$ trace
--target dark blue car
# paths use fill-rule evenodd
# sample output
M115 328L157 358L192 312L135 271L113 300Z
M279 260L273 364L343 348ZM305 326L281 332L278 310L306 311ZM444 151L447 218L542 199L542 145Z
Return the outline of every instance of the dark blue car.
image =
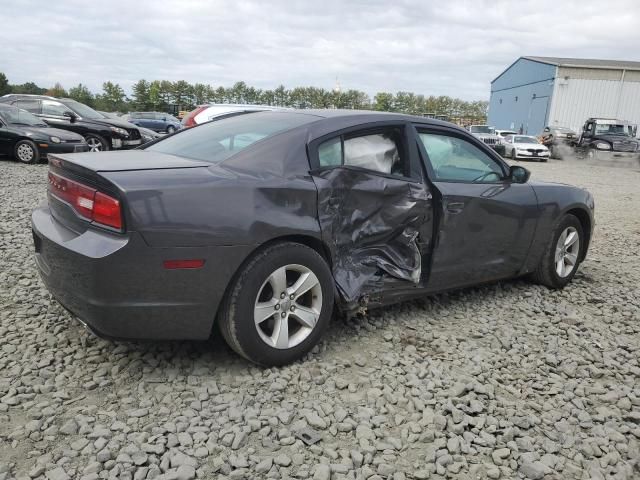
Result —
M132 112L128 114L127 119L130 123L159 132L172 133L179 129L181 124L180 120L170 114L159 112Z

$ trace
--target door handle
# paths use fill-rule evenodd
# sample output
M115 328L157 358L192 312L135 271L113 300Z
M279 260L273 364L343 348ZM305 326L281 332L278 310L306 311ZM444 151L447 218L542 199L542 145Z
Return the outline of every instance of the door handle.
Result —
M447 212L454 214L458 214L462 212L464 208L465 204L462 202L452 202L447 204L446 208Z

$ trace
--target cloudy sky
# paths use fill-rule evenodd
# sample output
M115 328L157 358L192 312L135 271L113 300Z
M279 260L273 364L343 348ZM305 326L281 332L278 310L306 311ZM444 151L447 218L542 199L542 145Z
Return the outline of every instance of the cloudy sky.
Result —
M343 89L354 88L373 94L379 91L410 91L427 95L448 95L469 100L489 98L489 82L520 55L531 55L640 60L640 10L637 0L615 1L616 8L606 8L607 2L546 0L518 1L325 0L321 1L285 0L175 0L171 1L133 0L16 0L6 1L0 10L0 70L8 76L10 83L34 82L43 87L58 82L68 88L81 82L98 92L105 79L120 83L128 93L132 84L140 78L178 80L228 86L239 80L260 88L311 86L333 88L337 77Z

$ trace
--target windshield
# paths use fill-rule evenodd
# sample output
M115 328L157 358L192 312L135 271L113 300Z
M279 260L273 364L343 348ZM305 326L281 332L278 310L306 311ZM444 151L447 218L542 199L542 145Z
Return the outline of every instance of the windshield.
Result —
M93 119L97 119L97 120L106 118L104 115L83 104L73 100L65 100L64 104L71 109L82 118Z
M596 123L595 131L596 135L626 135L633 136L633 127L629 125L619 124L604 124Z
M15 107L0 108L0 116L6 124L32 126L43 127L47 127L47 124L34 115L24 110L19 109Z
M495 130L493 127L488 126L484 125L479 125L481 126L471 126L470 128L470 132L473 133L490 134L494 134Z
M214 120L167 137L145 149L148 150L217 164L258 141L299 126L319 120L316 116L304 114L292 113L260 112Z
M514 139L514 143L520 143L537 144L539 143L537 139L535 137L525 136L515 136Z

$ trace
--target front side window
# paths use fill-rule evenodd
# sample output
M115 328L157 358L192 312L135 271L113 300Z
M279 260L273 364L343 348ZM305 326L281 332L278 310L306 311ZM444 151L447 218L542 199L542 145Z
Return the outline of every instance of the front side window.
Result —
M427 153L436 181L452 182L487 183L495 183L501 181L504 175L503 170L499 164L487 154L471 143L460 138L444 135L419 132L419 137Z
M357 167L385 174L406 176L408 171L408 158L402 147L402 129L396 128L387 128L375 133L351 135L333 138L320 144L318 148L319 167L331 167L343 165Z
M240 151L259 141L291 129L319 120L317 116L299 113L261 112L224 118L214 122L205 123L193 128L180 131L176 135L169 136L146 148L146 150L218 164Z
M50 116L63 116L65 112L69 112L70 109L65 106L59 102L54 101L50 100L42 100L42 114Z
M67 110L71 110L82 118L93 119L99 120L105 117L90 107L74 100L65 100L65 106L68 107Z

